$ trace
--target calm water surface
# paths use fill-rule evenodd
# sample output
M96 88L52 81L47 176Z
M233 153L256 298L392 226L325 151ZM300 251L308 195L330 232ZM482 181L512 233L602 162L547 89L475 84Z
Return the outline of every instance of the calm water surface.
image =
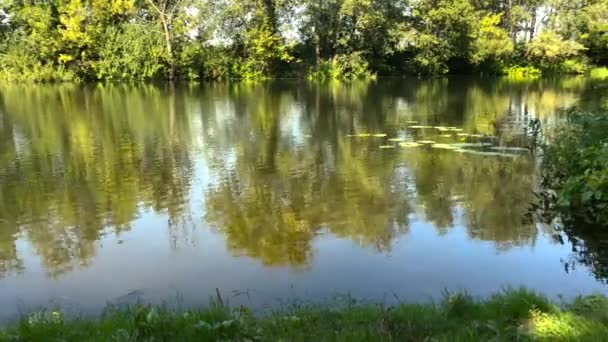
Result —
M572 263L571 246L554 241L552 228L524 218L538 180L535 160L519 149L526 144L527 121L538 117L546 128L563 118L559 110L575 105L595 106L595 84L582 78L528 81L455 79L413 80L382 80L370 83L320 85L294 81L279 81L260 84L213 84L175 87L147 85L0 85L0 320L45 305L95 312L109 302L174 300L185 305L205 305L218 287L232 303L260 307L276 304L277 299L321 300L341 292L368 299L392 301L398 298L420 301L439 296L444 289L465 289L477 295L486 295L504 286L524 285L552 296L608 291L588 267ZM413 147L403 143L429 140L440 144Z

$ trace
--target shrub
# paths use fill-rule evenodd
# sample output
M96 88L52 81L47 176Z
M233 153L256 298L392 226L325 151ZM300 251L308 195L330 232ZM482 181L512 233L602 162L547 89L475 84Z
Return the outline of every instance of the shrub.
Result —
M538 77L542 74L541 70L533 66L528 66L515 65L504 68L502 71L503 74L514 78L534 78Z
M14 42L14 44L10 44L6 52L0 55L0 79L11 81L26 82L74 81L78 79L77 75L62 64L56 64L51 61L42 62L36 52L33 48L22 42Z
M368 62L365 60L360 52L349 54L340 54L329 60L322 61L316 70L311 71L309 74L309 79L361 79L372 78L375 76L370 71Z
M604 79L608 78L608 68L606 67L598 67L590 70L589 74L592 79Z
M608 113L604 112L592 113L574 112L569 113L568 124L560 128L556 133L551 144L544 147L543 178L545 186L555 191L555 205L558 211L575 221L604 227L608 227Z
M587 61L580 59L568 59L560 64L557 71L561 73L570 74L582 74L586 73L589 67Z
M162 42L162 37L158 31L149 24L139 23L129 23L119 27L109 26L100 38L100 45L98 49L99 59L92 63L96 78L102 80L144 80L159 77L165 68L166 57Z

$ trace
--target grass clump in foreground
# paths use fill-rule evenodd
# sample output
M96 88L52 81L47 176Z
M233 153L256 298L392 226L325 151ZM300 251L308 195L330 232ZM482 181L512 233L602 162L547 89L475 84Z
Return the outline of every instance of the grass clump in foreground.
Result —
M246 341L422 341L485 341L489 340L514 341L603 341L608 340L608 299L603 296L580 297L569 303L553 304L544 297L524 289L503 291L484 300L476 300L465 294L446 295L443 301L433 304L402 304L392 307L362 303L350 300L330 306L309 305L288 307L270 314L257 316L243 308L230 309L214 302L208 309L182 312L171 311L163 308L141 307L132 307L128 309L110 309L98 319L68 319L55 312L38 313L22 319L19 323L0 330L0 341Z

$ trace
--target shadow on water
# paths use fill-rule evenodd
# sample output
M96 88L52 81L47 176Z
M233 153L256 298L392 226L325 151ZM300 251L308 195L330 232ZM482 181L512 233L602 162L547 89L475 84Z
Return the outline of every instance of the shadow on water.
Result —
M494 138L494 146L520 147L529 120L538 119L547 127L561 120L556 111L590 98L593 87L583 78L525 81L467 79L385 80L370 83L316 84L288 81L253 84L207 84L174 89L149 85L76 85L0 86L0 275L26 271L16 241L26 241L51 276L59 276L95 261L97 241L105 235L129 231L146 211L165 214L171 238L178 239L185 225L202 222L221 234L232 255L244 255L261 260L266 265L309 267L314 254L312 243L316 236L330 233L377 251L390 251L394 240L407 234L412 220L424 220L442 235L459 225L465 228L468 239L492 242L499 251L515 246L534 245L538 234L549 233L543 226L523 220L537 182L535 160L524 153L513 158L426 148L403 149L391 138L409 141L448 139L452 143L468 143L470 138L411 128L412 124L462 128L462 134ZM348 139L352 134L387 134L365 139Z

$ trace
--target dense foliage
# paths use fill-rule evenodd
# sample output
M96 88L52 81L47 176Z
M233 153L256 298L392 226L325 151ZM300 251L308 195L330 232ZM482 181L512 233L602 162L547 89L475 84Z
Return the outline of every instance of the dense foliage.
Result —
M559 129L553 142L544 148L545 154L543 164L545 186L556 191L556 206L577 221L584 222L588 225L608 225L608 112L594 112L588 113L575 111L570 113L568 118L569 124Z
M560 226L573 246L574 259L567 263L566 267L575 267L575 263L582 263L590 266L598 279L606 279L608 275L608 242L606 238L608 223L608 111L599 111L585 112L577 110L569 113L567 124L560 127L551 139L551 144L544 146L543 173L542 211L550 221L559 216L561 222Z
M220 296L209 309L180 312L165 308L135 307L123 309L112 308L99 319L67 319L59 312L48 311L31 315L19 323L0 330L0 341L45 341L49 340L74 341L332 341L603 341L608 333L607 317L608 299L600 295L580 297L558 306L536 293L523 289L500 292L484 300L476 300L465 294L449 294L437 304L401 304L395 307L368 303L360 303L348 297L329 306L307 305L290 306L264 316L254 315L247 308L241 307L232 310L225 306Z
M527 68L512 68L517 65L545 71L583 73L590 64L605 65L608 61L608 0L246 0L2 0L0 14L0 77L14 80L109 80L171 78L197 79L238 78L252 79L306 75L317 78L355 78L408 73L419 74L441 74L450 72L519 73Z

